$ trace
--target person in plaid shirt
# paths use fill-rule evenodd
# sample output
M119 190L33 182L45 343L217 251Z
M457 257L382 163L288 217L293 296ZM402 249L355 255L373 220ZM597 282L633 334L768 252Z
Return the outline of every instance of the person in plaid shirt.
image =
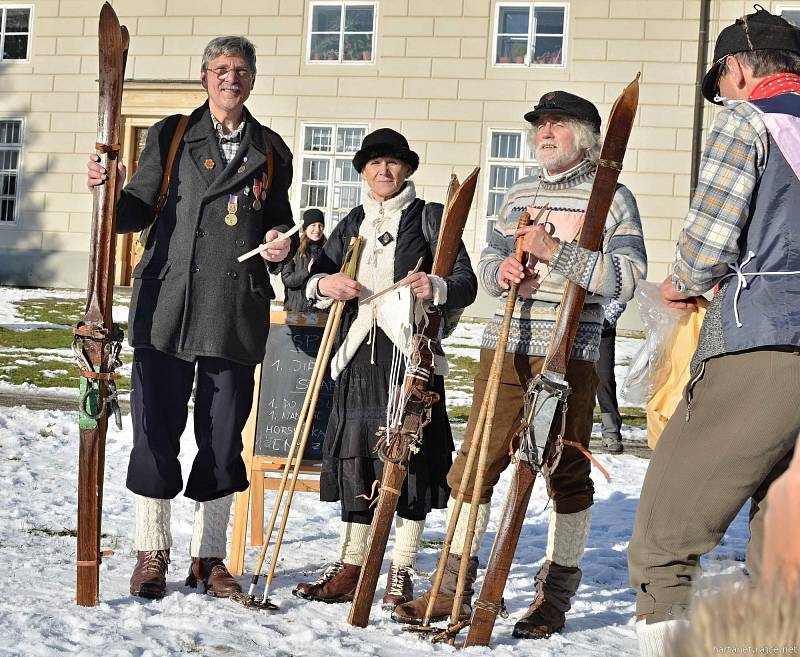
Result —
M747 500L751 499L748 571L755 581L760 575L766 490L788 468L800 426L800 239L797 210L800 197L800 30L760 8L723 30L716 43L713 65L702 82L706 99L727 105L717 116L706 145L697 188L678 244L671 275L660 286L666 304L691 309L695 297L719 286L705 318L685 395L666 427L653 456L644 483L628 555L631 583L637 595L637 632L642 656L660 655L689 604L701 556L714 548Z

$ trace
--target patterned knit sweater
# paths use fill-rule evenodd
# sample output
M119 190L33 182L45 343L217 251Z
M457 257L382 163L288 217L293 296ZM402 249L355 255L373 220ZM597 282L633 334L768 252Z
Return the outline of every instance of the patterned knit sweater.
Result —
M578 360L597 361L603 318L603 306L612 300L623 304L630 300L639 279L647 275L647 258L638 209L632 193L624 186L618 185L604 229L602 252L592 252L577 246L577 240L594 178L594 165L587 160L561 176L550 177L540 170L520 180L508 190L487 246L482 253L478 268L479 282L491 296L506 296L498 281L499 267L505 257L514 254L514 235L520 214L531 207L535 218L537 209L549 204L541 220L560 226L564 236L549 267L539 262L541 285L531 299L517 299L506 351L523 355L544 356L551 339L563 292L568 280L583 286L588 292L571 357ZM482 348L495 350L505 307L504 299L483 334Z

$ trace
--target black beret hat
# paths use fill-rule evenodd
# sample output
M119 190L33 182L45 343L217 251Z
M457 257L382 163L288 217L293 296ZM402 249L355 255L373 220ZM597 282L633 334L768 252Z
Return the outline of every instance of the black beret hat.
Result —
M401 160L410 166L412 173L419 167L419 155L410 149L408 142L404 136L398 132L389 128L380 128L365 136L360 149L353 158L353 167L360 173L367 162L372 159L380 157L391 157Z
M524 116L525 120L532 123L540 116L546 114L561 114L591 123L596 132L600 132L601 118L595 105L586 99L564 91L556 90L543 95L532 111L527 112Z
M302 225L304 230L314 223L319 223L324 225L325 219L323 212L320 209L312 208L305 211L303 215Z
M756 12L739 18L731 25L722 30L716 41L713 58L713 63L703 78L702 87L703 96L713 104L716 93L717 83L722 58L737 53L756 50L784 50L800 54L800 30L781 17L773 14L756 4Z

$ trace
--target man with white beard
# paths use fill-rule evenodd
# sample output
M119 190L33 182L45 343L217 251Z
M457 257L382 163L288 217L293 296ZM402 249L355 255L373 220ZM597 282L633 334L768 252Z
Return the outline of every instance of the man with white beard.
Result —
M501 298L512 282L520 284L506 352L489 447L488 465L480 500L460 618L469 618L481 540L486 531L493 488L510 461L508 435L519 424L527 382L539 373L551 338L566 283L573 281L588 291L566 375L571 388L564 434L565 444L561 461L549 482L552 503L545 560L536 577L536 594L531 606L514 627L515 638L543 639L564 628L565 617L581 579L580 563L588 537L593 491L590 462L580 448L588 451L598 379L595 370L603 322L603 306L613 300L623 304L631 298L638 280L646 275L646 255L638 209L631 191L618 184L606 222L601 252L588 251L577 244L600 152L600 116L593 103L562 90L546 93L524 119L531 123L529 135L540 168L511 187L506 194L495 225L478 266L479 282L490 295ZM501 301L483 335L479 373L475 379L473 403L465 437L447 477L454 494L458 491L497 343L506 300ZM461 511L441 587L431 620L444 620L451 612L471 504L465 504ZM429 599L429 593L394 609L393 620L413 624L422 622ZM527 210L534 218L544 206L548 206L537 224L517 231L519 215ZM524 250L531 256L524 267L514 257L515 237L524 234ZM536 560L539 555L522 555L523 559ZM448 517L455 501L450 497ZM472 498L471 481L466 499Z

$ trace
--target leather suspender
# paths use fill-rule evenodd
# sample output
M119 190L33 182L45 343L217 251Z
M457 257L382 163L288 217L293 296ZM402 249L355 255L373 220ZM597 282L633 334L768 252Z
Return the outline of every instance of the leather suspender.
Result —
M189 115L181 115L171 142L165 167L163 173L161 185L158 198L155 206L154 219L152 223L143 230L141 232L137 240L137 254L141 255L146 247L149 235L166 201L168 194L171 175L175 157L188 123Z

